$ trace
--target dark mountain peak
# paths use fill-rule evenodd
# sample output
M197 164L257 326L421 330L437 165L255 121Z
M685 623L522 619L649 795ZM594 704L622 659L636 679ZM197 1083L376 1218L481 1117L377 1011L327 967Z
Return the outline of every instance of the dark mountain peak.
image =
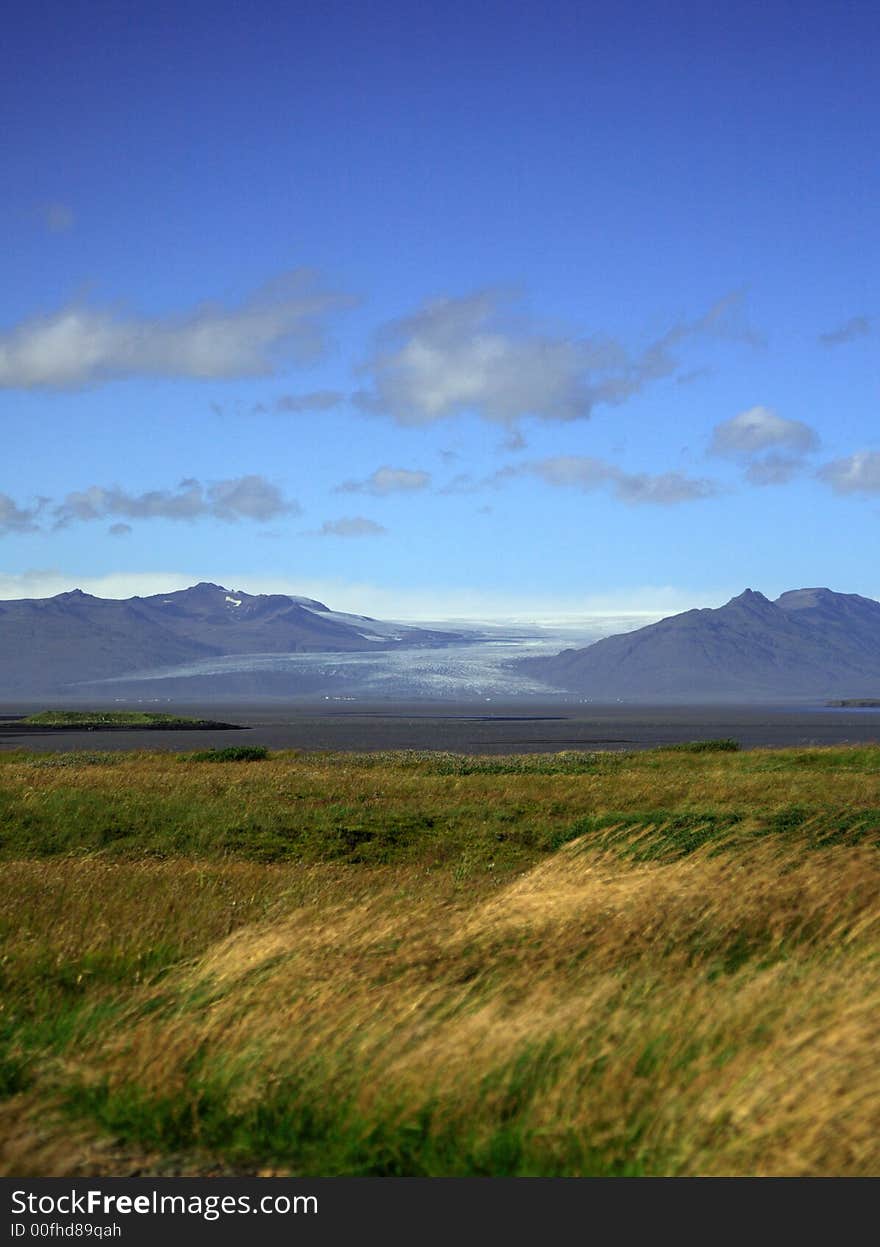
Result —
M737 595L716 611L711 613L718 617L746 615L753 618L767 619L772 616L779 616L779 607L760 592L747 587L741 594Z
M99 600L76 587L75 589L55 595L52 600L61 603L69 603L74 604L78 602L95 601Z
M156 604L172 604L180 607L193 606L200 608L210 607L229 595L229 590L219 585L209 582L200 582L184 589L178 590L173 590L163 594L155 594L136 600Z
M738 604L752 606L769 606L774 604L763 594L750 588L746 588L743 592L730 600L726 605L731 606Z
M181 592L206 594L221 593L228 594L229 590L222 586L211 582L199 582L199 583Z

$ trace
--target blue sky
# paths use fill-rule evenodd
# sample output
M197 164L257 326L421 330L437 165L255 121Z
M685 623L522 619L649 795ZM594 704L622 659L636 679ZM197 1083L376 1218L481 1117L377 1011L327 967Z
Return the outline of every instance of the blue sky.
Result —
M409 618L640 611L655 613L720 602L748 585L770 594L816 583L880 598L880 308L878 304L878 7L871 3L372 4L91 3L29 5L11 16L2 78L4 279L0 288L0 413L7 427L0 485L0 597L39 596L78 586L109 597L160 591L207 579L245 590L308 593L338 608Z

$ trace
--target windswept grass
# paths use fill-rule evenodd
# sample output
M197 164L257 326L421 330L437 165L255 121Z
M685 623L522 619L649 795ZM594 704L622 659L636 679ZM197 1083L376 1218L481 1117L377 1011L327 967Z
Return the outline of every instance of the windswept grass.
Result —
M5 1173L252 1172L395 1175L878 1174L880 1158L880 749L740 753L707 751L604 756L578 770L516 770L442 769L444 758L389 754L380 765L352 756L274 755L259 767L181 765L164 755L126 755L123 762L42 769L27 754L5 759L0 775L5 861L0 878L1 1087L0 1168ZM87 829L89 816L105 829L111 812L127 837L100 842ZM271 834L287 847L273 859L263 851ZM190 848L174 849L188 811ZM229 806L247 834L230 839Z

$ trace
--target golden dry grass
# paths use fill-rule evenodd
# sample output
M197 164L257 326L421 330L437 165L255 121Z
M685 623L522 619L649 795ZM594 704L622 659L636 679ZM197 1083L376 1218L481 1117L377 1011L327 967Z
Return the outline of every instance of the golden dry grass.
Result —
M9 1127L2 1172L167 1172L413 1173L870 1175L880 1172L880 862L870 816L878 803L880 750L832 750L715 757L642 757L592 775L435 775L429 766L364 766L356 760L278 760L219 778L154 758L153 790L228 795L237 783L252 805L297 792L299 803L366 804L391 820L431 809L465 825L474 804L532 819L572 820L600 810L647 811L642 820L581 835L552 852L488 837L495 859L462 845L443 861L434 838L397 861L118 860L102 855L8 861L0 877L5 929L6 1012L19 1026L10 1051L27 1065L0 1118ZM49 771L49 783L112 795L124 768L148 801L149 758L74 773ZM744 811L730 835L699 845L699 826L688 824L684 840L657 823L656 810ZM777 834L743 835L793 806L802 814ZM20 799L28 763L3 767ZM835 844L842 825L868 831ZM32 1123L49 1105L53 1111L41 1133Z
M624 1165L628 1146L633 1169L672 1173L865 1174L880 1170L880 985L876 952L880 930L880 871L874 850L832 850L808 859L765 846L738 856L697 854L679 862L632 867L574 845L481 904L402 898L392 881L363 897L303 907L283 920L234 933L153 992L162 1010L144 1018L142 1002L104 1047L99 1068L124 1085L134 1080L148 1096L192 1097L192 1056L225 1079L231 1112L242 1112L295 1071L310 1070L309 1083L291 1094L350 1103L356 1119L397 1123L431 1109L434 1130L467 1131L477 1153L509 1109L511 1075L518 1069L530 1086L516 1107L516 1126L529 1148L570 1165L578 1155Z

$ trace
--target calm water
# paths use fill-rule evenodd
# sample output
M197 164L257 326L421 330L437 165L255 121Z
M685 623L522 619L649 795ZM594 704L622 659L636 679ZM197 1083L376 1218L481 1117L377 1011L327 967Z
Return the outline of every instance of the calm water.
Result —
M262 744L274 749L365 751L393 749L417 749L491 753L605 749L628 750L699 739L733 737L745 748L880 742L880 710L834 709L818 706L687 707L597 706L560 701L429 703L421 702L330 702L323 706L272 707L238 704L174 705L175 712L242 724L246 731L147 732L60 732L16 737L14 722L0 720L0 749L59 750L94 750L159 749L181 751L234 744ZM7 705L0 708L3 715L28 714L32 707Z

